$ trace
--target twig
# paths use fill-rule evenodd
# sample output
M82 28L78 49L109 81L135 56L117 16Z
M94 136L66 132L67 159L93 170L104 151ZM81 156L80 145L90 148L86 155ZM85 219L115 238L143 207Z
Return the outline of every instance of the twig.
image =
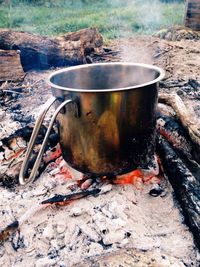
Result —
M5 89L4 91L3 89L3 92L14 93L15 94L22 95L24 94L19 92L15 91L17 92L14 91Z
M166 82L160 81L159 83L161 87L166 88L176 88L180 87L180 88L184 86L185 85L187 84L185 83L180 83L182 82L177 83L168 81Z
M101 192L101 189L98 188L96 189L84 191L79 192L66 195L56 195L53 197L49 199L42 201L41 204L47 204L64 203L70 201L75 200L91 195L96 195Z

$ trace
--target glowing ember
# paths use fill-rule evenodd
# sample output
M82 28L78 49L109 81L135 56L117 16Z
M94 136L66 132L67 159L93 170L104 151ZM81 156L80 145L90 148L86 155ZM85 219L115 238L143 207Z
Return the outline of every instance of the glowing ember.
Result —
M159 168L160 162L159 158L155 155L155 166L148 169L136 169L128 173L120 175L118 175L109 182L113 182L111 183L115 184L123 185L128 184L132 184L137 189L142 189L143 185L146 184L159 184L160 182L160 177L162 176L159 171L162 171L162 168ZM61 153L60 146L56 146L54 150L49 152L45 159L47 160L45 161L51 161L54 159L54 164L52 167L52 171L49 173L56 179L64 180L69 179L73 179L73 172L72 170L65 161L61 155ZM92 184L96 181L95 178L88 178L83 176L79 178L81 179L76 179L76 182L77 186L84 190L88 189ZM103 183L109 181L108 177L105 176L100 179Z
M11 160L16 158L20 156L25 150L25 148L21 148L19 149L15 152L9 156L7 160Z
M51 150L46 152L46 153L43 158L43 160L47 163L55 160L61 156L61 149L59 144L58 144Z
M121 185L127 184L131 184L135 186L137 190L138 189L142 189L142 185L144 184L155 183L160 183L159 172L159 161L158 157L155 157L155 162L156 164L155 168L143 169L137 169L125 174L121 175L117 175L115 179L113 180L114 184L123 184Z
M65 162L62 158L61 156L59 159L58 158L56 164L57 162L61 163L59 164L60 166L59 171L56 173L55 178L59 178L70 179L72 178L72 175L68 167Z

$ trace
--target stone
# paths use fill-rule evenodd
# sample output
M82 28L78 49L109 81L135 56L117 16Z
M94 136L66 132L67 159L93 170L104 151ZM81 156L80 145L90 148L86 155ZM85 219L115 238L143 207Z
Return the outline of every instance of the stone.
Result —
M91 256L89 257L94 256L101 255L103 251L103 247L99 244L94 242L92 242L89 248L88 256Z
M101 190L100 194L103 194L108 192L111 191L113 186L111 185L113 184L105 184L107 185L103 185L101 188Z
M80 232L80 228L76 225L77 226L73 226L73 229L69 228L68 231L65 232L64 241L64 242L66 245L70 243L71 243L75 242L73 241L76 240Z
M96 227L97 228L95 228L98 233L101 234L103 233L104 234L108 232L108 228L106 224L106 222L96 221L95 220Z
M114 217L112 213L113 212L110 212L107 208L103 207L102 209L102 213L107 217L111 219L115 218Z
M80 227L81 230L83 234L84 234L92 241L97 242L101 240L101 238L99 234L95 231L96 230L90 227L85 224L82 224Z
M125 221L120 218L117 218L112 220L112 224L114 224L114 227L116 230L120 229L126 225L126 221Z
M36 261L35 266L36 267L47 267L54 266L56 264L56 260L54 259L50 259L46 257L45 258L41 258Z
M65 244L65 238L64 240L65 236L63 235L59 236L59 237L57 241L57 245L59 249L63 249L66 245Z
M123 209L124 211L124 207L120 205L115 201L114 201L110 203L109 206L109 210L113 215L116 219L117 218L119 217L125 219L123 220L127 220L127 216L124 212Z
M54 235L54 231L51 225L50 225L46 227L45 226L43 233L43 237L48 239L48 240L52 239Z
M69 215L69 216L73 217L74 216L80 216L83 212L83 210L79 207L75 207L71 209Z
M125 237L125 235L124 231L119 231L115 232L111 232L105 235L105 237L103 239L103 243L106 245L111 245L115 243L119 243L122 242Z
M123 239L120 243L117 243L116 246L117 248L121 248L125 247L125 244L126 246L129 242L130 241L126 238L127 239Z
M59 221L57 225L57 230L58 234L60 234L64 233L66 228L66 225L63 221Z

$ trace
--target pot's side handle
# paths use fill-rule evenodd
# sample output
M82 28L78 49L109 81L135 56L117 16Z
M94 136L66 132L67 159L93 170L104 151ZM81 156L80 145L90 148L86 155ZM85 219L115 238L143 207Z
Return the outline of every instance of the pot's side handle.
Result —
M33 182L37 174L37 173L42 157L45 147L47 141L54 122L58 114L63 107L73 101L69 99L61 103L55 111L51 119L46 133L43 142L39 151L36 159L30 174L29 177L25 177L29 163L29 160L31 156L37 136L47 112L54 102L59 99L52 97L44 104L44 105L40 112L38 117L28 145L28 147L22 165L19 175L19 183L22 185Z

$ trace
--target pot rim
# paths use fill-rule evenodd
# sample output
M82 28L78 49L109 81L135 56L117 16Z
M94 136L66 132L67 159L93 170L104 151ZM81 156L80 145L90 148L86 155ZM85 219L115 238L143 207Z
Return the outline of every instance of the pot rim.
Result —
M63 68L59 70L55 71L48 76L46 80L47 84L53 88L56 89L73 92L86 92L91 93L110 92L114 92L128 90L136 89L154 84L155 84L164 78L165 74L165 71L161 68L153 65L141 63L121 62L111 62L107 63L97 63L80 65L71 67ZM101 66L106 65L117 65L136 66L143 67L147 69L155 70L160 74L157 78L146 83L140 84L133 86L118 88L113 88L107 89L109 88L101 89L81 89L66 87L61 86L54 84L51 80L55 75L63 73L67 71L84 68L90 67L95 65Z

